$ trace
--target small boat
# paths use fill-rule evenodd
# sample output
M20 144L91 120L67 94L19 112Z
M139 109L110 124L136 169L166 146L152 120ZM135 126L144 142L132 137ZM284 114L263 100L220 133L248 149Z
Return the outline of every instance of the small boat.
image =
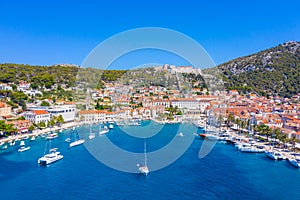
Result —
M146 176L148 175L149 171L149 169L147 165L146 149L146 140L144 143L144 165L137 164L137 165L139 168L140 173Z
M112 129L114 128L113 124L109 124L109 127L107 128Z
M89 138L91 140L95 138L95 133L90 133Z
M57 152L57 148L53 148L51 149L50 149L48 154L44 154L44 156L38 159L38 164L43 165L48 165L62 159L63 157L63 155L59 152Z
M300 168L300 159L292 158L288 158L289 163L298 168Z
M32 136L30 140L33 141L35 141L35 136Z
M107 126L105 126L102 128L100 124L99 129L99 135L101 135L105 134L109 132L109 128L108 130Z
M263 149L258 148L255 146L250 145L252 146L244 146L239 149L241 152L248 153L263 153L266 151Z
M177 135L177 136L182 137L184 136L182 132Z
M56 133L52 133L50 132L46 138L47 139L49 140L54 139L58 137L58 134Z
M65 141L66 142L71 142L71 139L70 138L66 138Z
M14 146L15 145L15 141L11 141L10 144L10 146Z
M22 138L25 140L26 140L30 137L27 135L24 137Z
M18 151L18 152L22 152L26 151L30 149L30 147L27 147L23 146L19 148Z
M23 139L20 143L20 149L19 147L18 152L22 152L26 151L30 149L30 147L25 147L25 143Z
M2 147L2 150L5 150L9 147L6 145Z
M206 134L200 134L198 135L202 138L206 138Z
M5 142L0 142L0 146L2 146L4 143Z

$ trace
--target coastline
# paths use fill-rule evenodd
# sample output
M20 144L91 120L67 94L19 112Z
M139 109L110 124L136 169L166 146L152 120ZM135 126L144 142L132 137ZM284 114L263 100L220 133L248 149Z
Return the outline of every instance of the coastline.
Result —
M50 128L48 127L43 129L37 130L33 130L32 133L29 133L14 135L3 138L0 139L0 142L2 142L6 143L10 141L23 139L29 137L29 138L34 136L35 137L36 137L43 134L50 132ZM68 129L76 125L82 125L81 123L71 122L67 122L69 123L65 123L60 126L56 126L51 128L51 131L57 131L61 130Z

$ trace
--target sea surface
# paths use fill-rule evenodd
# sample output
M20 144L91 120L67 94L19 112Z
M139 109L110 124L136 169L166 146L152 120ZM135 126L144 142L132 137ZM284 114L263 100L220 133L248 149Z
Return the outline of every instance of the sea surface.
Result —
M195 136L190 145L180 158L166 167L155 171L151 171L151 159L147 160L150 172L147 177L138 173L128 173L116 170L107 166L90 154L85 144L70 149L64 140L70 136L71 130L65 130L51 143L51 147L57 147L64 156L63 159L47 167L38 166L37 159L43 155L47 141L41 136L34 141L26 140L26 145L32 148L24 153L17 152L19 141L14 147L10 147L6 150L0 150L0 199L5 200L24 199L68 199L72 200L79 199L184 199L300 199L300 170L292 166L286 161L274 161L269 159L263 154L250 154L238 152L231 144L217 143L212 150L206 157L199 159L198 154L203 141ZM159 125L153 122L146 121L139 127L116 127L104 136L98 136L98 124L90 128L96 135L95 141L87 141L85 143L101 141L106 137L114 144L124 150L143 154L144 148L144 139L135 137L127 133L137 130L142 134L155 129L158 133L147 139L147 152L153 152L162 148L175 139L182 140L190 134L202 132L191 125L184 125L183 137L178 136L180 124ZM89 126L78 127L79 135L84 138L88 137L90 130ZM112 160L116 157L113 152L103 152L111 155ZM106 148L103 143L101 149ZM160 127L157 131L154 127ZM125 161L124 165L130 164ZM131 164L135 166L136 162Z

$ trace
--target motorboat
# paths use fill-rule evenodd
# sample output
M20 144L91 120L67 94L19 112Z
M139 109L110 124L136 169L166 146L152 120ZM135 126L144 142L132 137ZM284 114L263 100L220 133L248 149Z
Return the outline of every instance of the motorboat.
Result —
M26 151L30 149L30 147L25 147L25 143L23 139L20 143L20 149L19 147L18 152L22 152Z
M258 148L255 146L249 145L251 146L244 146L239 149L241 152L248 153L263 153L266 151L263 149Z
M22 152L26 151L30 149L30 147L27 147L23 146L19 148L18 151L18 152Z
M53 148L51 149L50 149L48 154L46 154L42 157L38 159L38 164L43 165L48 165L62 159L63 157L63 155L59 152L57 152L57 148Z
M35 141L35 136L32 136L30 140L31 141Z
M115 128L114 127L113 124L109 124L108 128L111 129Z
M109 132L109 130L107 126L105 126L102 128L100 124L99 129L99 135L101 135L105 134Z
M183 137L185 135L181 132L176 136Z
M47 139L49 140L54 139L58 137L58 133L49 133L46 138Z

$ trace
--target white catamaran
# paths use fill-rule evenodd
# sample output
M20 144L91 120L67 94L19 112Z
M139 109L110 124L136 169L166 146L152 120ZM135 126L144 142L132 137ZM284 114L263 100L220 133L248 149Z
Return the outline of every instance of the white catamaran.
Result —
M47 143L46 144L44 154L44 156L38 159L38 164L43 165L48 165L59 160L63 158L63 155L59 152L57 152L57 148L52 148L51 150L51 140L48 140L49 146L49 153L47 154L46 155Z

